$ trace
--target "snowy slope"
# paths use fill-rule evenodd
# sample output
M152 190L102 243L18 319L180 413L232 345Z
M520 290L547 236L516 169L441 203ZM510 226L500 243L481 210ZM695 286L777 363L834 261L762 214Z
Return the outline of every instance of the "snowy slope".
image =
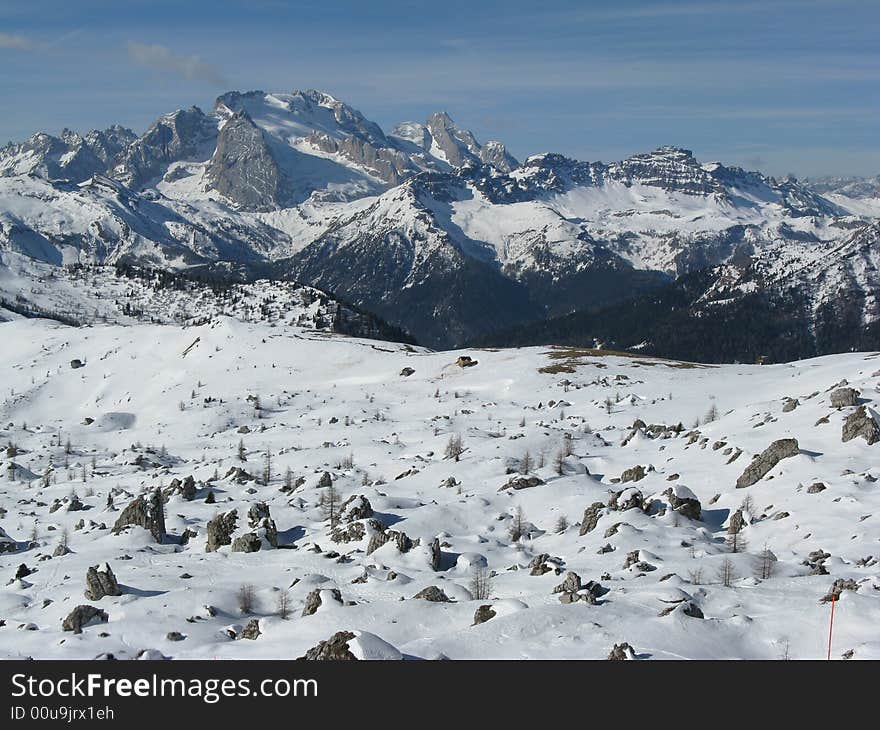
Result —
M876 406L880 361L875 353L856 353L776 366L702 366L601 352L541 348L443 353L221 318L201 327L152 326L70 328L33 319L0 324L10 346L0 353L3 382L0 439L15 446L0 463L0 525L16 552L0 554L0 654L7 657L132 658L145 649L173 658L294 658L340 629L373 633L406 656L425 658L604 658L615 643L629 642L638 658L824 658L830 605L819 602L837 580L849 581L836 606L833 657L879 658L880 574L876 560L879 510L875 448L860 437L842 444L841 425L856 407L831 408L829 391L846 380L869 410ZM229 544L207 553L207 523L219 514L239 510L232 539L248 534L248 510L261 501L270 509L279 549L264 541L259 552L233 552ZM169 492L164 508L167 536L160 544L142 527L111 531L129 501L158 486ZM781 438L797 438L799 449L750 487L735 488L751 457ZM361 495L343 514L336 540L320 506L324 471L342 500ZM108 562L122 595L85 599L86 570ZM76 634L62 631L62 621L80 603L103 609L108 619ZM601 584L594 603L552 591L574 575ZM268 484L226 476L235 466L262 479L266 449L272 453ZM740 507L743 525L735 553L727 542L731 518ZM470 594L481 566L492 575L487 598ZM381 529L407 535L390 541L367 554L371 536ZM504 489L519 469L541 480L534 487ZM256 595L250 613L242 614L236 594L246 582ZM430 585L442 589L449 603L412 598ZM674 510L672 499L699 499L700 515ZM452 435L460 435L464 451L458 461L443 456ZM189 502L171 482L192 475L195 489ZM647 472L636 482L617 481L636 464ZM474 626L479 607L490 606L494 616ZM260 634L253 640L240 636L253 619ZM522 534L518 541L509 533L519 509ZM476 366L457 367L458 354L473 356ZM279 595L289 603L289 617L278 616ZM367 500L374 514L350 512ZM440 549L439 565L431 561L434 537Z

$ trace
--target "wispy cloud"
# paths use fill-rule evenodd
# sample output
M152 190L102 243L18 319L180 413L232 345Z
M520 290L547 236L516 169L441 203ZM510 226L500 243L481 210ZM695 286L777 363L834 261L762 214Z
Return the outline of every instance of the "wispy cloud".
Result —
M0 31L0 49L25 50L31 50L35 48L35 44L23 36L8 33Z
M202 81L217 86L226 86L227 82L223 74L215 67L203 61L197 55L187 56L177 54L165 46L154 44L146 44L130 41L127 45L129 57L137 63L147 67L180 75L189 80Z

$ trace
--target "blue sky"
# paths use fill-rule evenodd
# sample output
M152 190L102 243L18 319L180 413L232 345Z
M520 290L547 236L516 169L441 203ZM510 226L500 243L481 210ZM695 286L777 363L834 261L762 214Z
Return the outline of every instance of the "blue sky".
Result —
M772 173L880 175L880 3L875 0L817 0L601 2L437 1L284 2L280 0L124 0L5 0L0 6L0 142L24 138L39 128L56 134L63 126L82 131L119 122L141 133L160 113L195 104L207 109L222 90L319 88L351 104L388 130L398 120L421 120L441 108L482 139L499 138L519 157L555 150L582 159L608 161L668 143L691 148L702 160L718 160Z

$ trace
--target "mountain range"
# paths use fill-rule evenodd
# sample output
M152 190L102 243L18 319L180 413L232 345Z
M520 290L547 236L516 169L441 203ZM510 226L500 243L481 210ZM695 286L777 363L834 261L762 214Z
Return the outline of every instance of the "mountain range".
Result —
M786 359L854 349L880 349L877 254L880 237L880 186L877 179L784 180L716 162L699 162L689 150L668 145L612 163L584 162L548 152L517 161L500 141L482 143L441 111L422 123L403 122L387 132L353 108L321 91L228 93L219 97L209 112L193 107L161 116L141 135L119 126L83 134L66 130L58 136L42 133L0 149L0 296L28 312L30 287L21 284L26 260L48 265L128 266L189 273L210 280L300 282L413 335L419 343L440 349L465 344L537 344L551 341L620 348L707 361Z

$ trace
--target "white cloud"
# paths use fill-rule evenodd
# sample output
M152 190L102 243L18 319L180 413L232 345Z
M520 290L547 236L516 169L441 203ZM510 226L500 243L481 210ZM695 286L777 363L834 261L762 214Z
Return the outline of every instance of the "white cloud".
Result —
M130 58L141 65L155 69L175 73L187 79L203 81L218 86L225 86L227 82L221 72L211 65L203 61L197 56L183 56L175 53L165 46L132 42L128 42L127 47Z

